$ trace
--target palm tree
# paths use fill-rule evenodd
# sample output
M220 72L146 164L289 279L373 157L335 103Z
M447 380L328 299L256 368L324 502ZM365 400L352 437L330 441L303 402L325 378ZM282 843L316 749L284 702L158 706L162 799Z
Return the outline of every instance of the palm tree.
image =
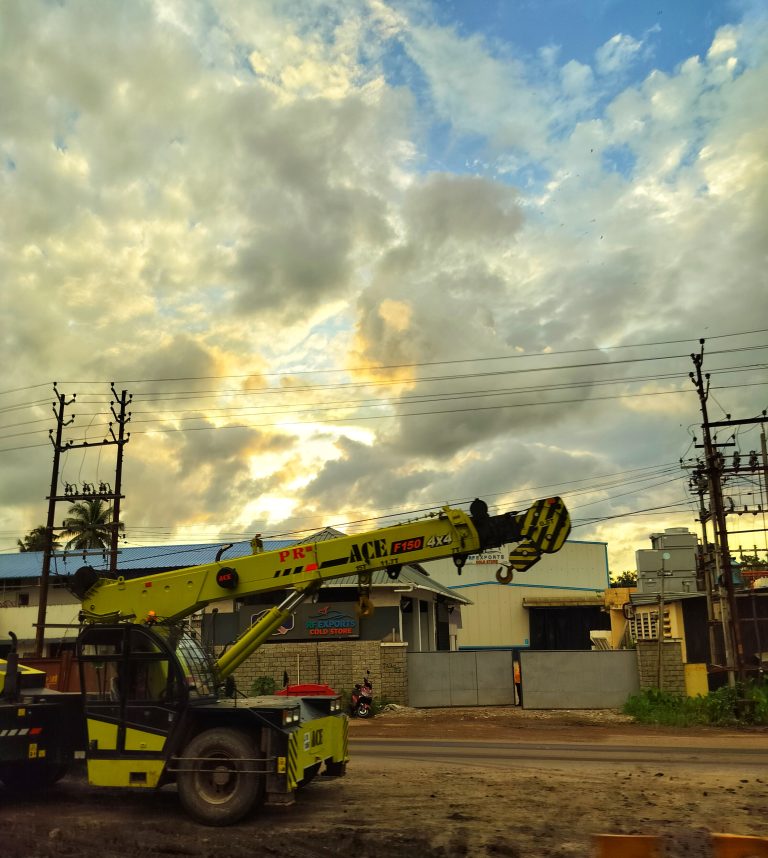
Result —
M64 549L107 549L111 544L113 507L105 505L104 501L99 499L92 499L76 503L69 509L69 516L64 522L65 531L63 535L70 537L66 544ZM123 525L119 524L119 529L123 530Z
M21 540L17 540L17 544L20 552L40 552L45 550L48 544L48 532L46 526L40 525L34 529ZM61 547L60 543L54 538L51 544L51 551L59 550Z

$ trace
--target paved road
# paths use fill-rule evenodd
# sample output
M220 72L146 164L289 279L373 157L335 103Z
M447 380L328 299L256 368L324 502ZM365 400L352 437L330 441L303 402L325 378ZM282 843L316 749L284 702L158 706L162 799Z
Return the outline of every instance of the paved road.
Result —
M603 764L607 766L650 766L684 768L737 768L755 773L768 773L768 748L727 748L709 746L704 738L698 743L687 741L685 745L661 746L572 743L490 742L366 738L350 738L350 755L353 759L370 758L461 764L482 767L510 768L524 766L567 768L573 766Z

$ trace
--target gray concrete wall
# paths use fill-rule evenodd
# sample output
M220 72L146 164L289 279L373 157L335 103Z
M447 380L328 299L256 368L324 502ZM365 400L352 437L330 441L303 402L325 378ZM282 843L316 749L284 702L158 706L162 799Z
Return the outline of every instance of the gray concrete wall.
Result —
M512 675L512 653L508 651L478 651L474 652L452 652L408 653L408 704L415 707L473 706L478 705L510 705L514 703L514 689Z
M629 696L638 693L640 688L636 652L632 650L614 651L524 651L520 653L523 707L527 709L586 709L621 708Z

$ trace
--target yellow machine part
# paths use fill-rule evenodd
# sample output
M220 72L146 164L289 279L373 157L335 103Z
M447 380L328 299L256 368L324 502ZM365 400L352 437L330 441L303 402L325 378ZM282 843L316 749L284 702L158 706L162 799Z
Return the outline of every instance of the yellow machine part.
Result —
M116 757L103 759L99 758L89 758L87 764L89 784L96 786L143 788L156 787L165 767L165 759L126 759L117 757L118 751L118 725L93 719L87 720L89 743L96 742L95 749L102 752L114 751ZM165 741L165 737L129 728L126 732L126 752L137 751L161 751Z
M87 721L87 726L89 745L98 751L117 750L118 730L118 725L114 723L101 721L90 718Z
M306 770L324 761L345 762L348 758L348 721L346 715L334 715L307 721L295 732L290 737L288 745L287 774L289 789L294 789L303 778Z
M153 788L157 786L166 764L163 759L152 760L138 759L89 759L87 765L89 783L94 786L144 788Z
M118 724L89 718L87 722L89 744L99 751L108 751L117 750L118 742ZM125 733L125 751L159 752L163 750L167 737L166 735L141 730L128 727Z
M40 686L44 686L46 674L44 671L32 668L19 664L17 669L20 674L25 675L38 675L40 679ZM3 659L0 659L0 694L4 690L7 667L7 661Z
M164 735L139 730L132 728L127 728L125 738L125 751L154 751L159 752L163 750L167 737Z

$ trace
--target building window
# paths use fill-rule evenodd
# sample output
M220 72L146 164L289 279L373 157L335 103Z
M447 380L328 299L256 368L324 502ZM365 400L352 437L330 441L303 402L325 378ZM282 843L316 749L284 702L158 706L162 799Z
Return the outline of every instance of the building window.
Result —
M18 606L29 606L29 593L18 593Z

